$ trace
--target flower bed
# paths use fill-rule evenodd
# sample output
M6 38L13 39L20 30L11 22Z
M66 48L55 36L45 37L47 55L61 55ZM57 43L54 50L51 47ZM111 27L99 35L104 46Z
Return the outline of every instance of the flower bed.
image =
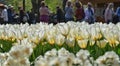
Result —
M110 23L112 24L101 24L103 23L88 24L84 22L81 23L77 22L69 22L65 23L60 23L56 25L50 24L41 23L32 25L25 24L15 25L0 25L0 53L1 51L0 57L1 65L4 66L31 66L29 65L38 66L44 66L44 64L48 63L49 66L53 66L55 64L53 63L58 63L58 66L64 66L62 65L66 66L67 63L63 63L63 61L67 61L68 59L72 60L67 64L72 63L68 66L101 66L101 64L103 64L102 66L109 66L109 64L114 64L111 66L119 66L119 64L120 58L119 60L120 52L120 23L116 24L117 25ZM59 51L67 53L66 58L64 58L65 57L58 54L60 53ZM55 52L56 54L57 55L53 55L51 53L55 54L52 52ZM83 59L79 58L79 56L83 57ZM45 57L47 57L46 55L48 52L48 58ZM87 58L84 61L84 56ZM112 61L110 60L114 58L115 60ZM88 62L88 65L84 65L87 64ZM108 56L108 57L105 56L109 55ZM63 58L65 59L62 59L62 56ZM53 59L53 61L50 60ZM50 58L49 56L50 54ZM74 56L74 60L73 58Z

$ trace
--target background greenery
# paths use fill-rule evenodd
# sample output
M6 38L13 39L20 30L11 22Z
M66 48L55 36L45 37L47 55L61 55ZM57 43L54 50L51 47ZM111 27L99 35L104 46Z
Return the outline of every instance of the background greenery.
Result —
M8 1L6 0L6 4L9 5L15 6L14 7L14 8L17 12L18 8L18 7L22 7L23 6L23 2L22 1L24 0L10 0ZM25 0L26 2L26 11L30 10L32 7L31 0Z
M62 7L62 0L45 0L46 4L49 6L50 10L50 11L55 12L56 10L56 6L58 6ZM12 0L8 1L6 0L6 2L4 2L8 5L10 5L14 6L14 8L17 12L18 8L18 7L22 7L23 6L22 3L23 0ZM30 10L32 7L32 5L31 0L26 0L26 11Z
M55 12L56 10L56 6L60 6L62 9L62 0L45 0L46 3L49 7L52 12Z

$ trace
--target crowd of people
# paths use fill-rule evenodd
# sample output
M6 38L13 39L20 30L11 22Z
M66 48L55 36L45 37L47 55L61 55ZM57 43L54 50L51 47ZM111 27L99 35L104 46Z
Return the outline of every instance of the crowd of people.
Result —
M80 22L85 21L89 23L90 24L94 23L95 22L96 22L95 10L93 6L92 7L92 3L88 2L87 7L88 8L84 8L82 4L78 1L75 2L73 6L73 3L71 1L67 1L65 8L66 9L62 9L62 8L58 6L56 7L56 11L55 13L51 13L50 8L49 10L49 6L46 5L44 1L41 2L41 7L39 9L39 15L38 13L34 13L32 9L30 10L32 11L27 11L27 12L22 9L24 8L20 7L18 8L19 12L18 13L14 10L14 6L8 5L7 7L6 5L0 6L0 22L1 24L5 24L7 23L9 24L24 23L28 22L30 24L34 24L39 21L39 22L52 23L50 22L55 23L63 22L74 21L78 21ZM117 8L116 13L114 10L114 4L112 3L108 3L106 7L103 12L103 17L106 23L114 22L115 23L120 22L120 7ZM39 17L39 20L36 19Z
M32 9L31 9L30 13L29 11L25 12L22 7L18 7L18 11L19 12L15 11L14 6L10 5L6 6L8 5L2 5L4 4L0 5L0 24L18 24L23 23L23 24L27 22L31 24L35 24L36 22L36 20L37 14L34 13Z
M55 18L57 23L62 22L74 21L78 21L80 22L85 21L89 23L90 24L95 23L93 22L97 22L97 20L95 14L95 9L90 1L89 3L88 1L87 8L84 8L82 4L78 1L75 2L73 6L73 3L71 1L67 1L65 9L63 11L58 5L56 8L56 13L54 18L54 20ZM105 23L109 24L111 22L115 23L120 22L120 8L119 6L115 12L114 9L114 4L112 3L108 3L107 2L106 7L103 12L103 21L105 21ZM40 20L44 22L49 22L49 16L50 14L48 6L47 8L44 2L40 3L43 5L40 7ZM45 19L46 18L48 19Z

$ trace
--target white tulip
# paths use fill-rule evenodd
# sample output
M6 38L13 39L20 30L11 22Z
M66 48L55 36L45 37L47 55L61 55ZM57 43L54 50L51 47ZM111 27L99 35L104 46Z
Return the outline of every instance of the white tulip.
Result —
M96 62L99 66L103 65L104 66L110 66L108 65L115 66L119 66L120 64L119 56L114 52L112 50L111 52L107 52L102 56L99 57L96 61Z
M8 53L0 53L0 66L3 66L3 64L7 59L9 55Z
M74 47L75 43L75 38L71 38L71 36L69 39L69 36L66 40L66 44L70 47Z
M78 58L83 61L89 59L87 58L91 55L90 54L87 50L81 50L76 54L77 58Z
M2 65L5 66L30 66L30 62L29 61L27 58L18 59L14 59L10 57L6 60L8 61L4 61L6 62Z
M58 46L62 46L63 45L65 41L65 37L63 35L59 34L60 35L56 35L55 42Z
M23 45L16 45L18 46L13 46L9 52L10 56L14 58L18 59L26 57L29 57L31 54L33 50L31 46L27 45L29 46Z

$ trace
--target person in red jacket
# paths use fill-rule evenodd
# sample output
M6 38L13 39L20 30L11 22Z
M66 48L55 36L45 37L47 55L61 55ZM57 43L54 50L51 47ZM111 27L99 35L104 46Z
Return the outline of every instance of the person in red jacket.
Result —
M83 21L85 16L84 9L83 9L81 4L78 2L75 3L76 7L75 14L76 21L78 21L82 22Z

